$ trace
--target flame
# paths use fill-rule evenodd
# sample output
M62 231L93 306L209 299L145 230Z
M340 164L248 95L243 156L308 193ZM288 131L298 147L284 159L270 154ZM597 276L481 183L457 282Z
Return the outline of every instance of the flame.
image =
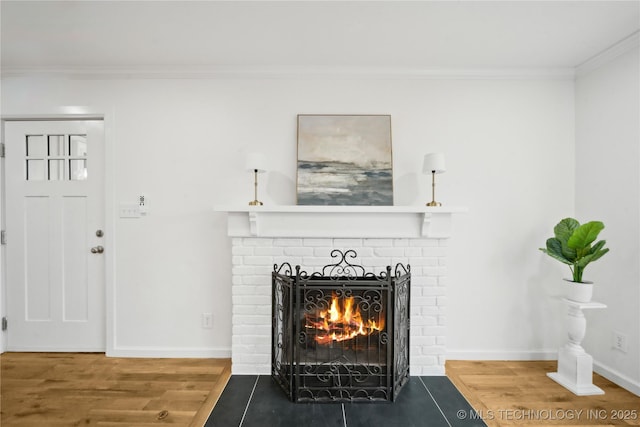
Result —
M377 322L372 319L363 320L361 312L355 304L353 297L342 298L342 302L334 293L328 310L320 310L312 316L306 315L306 329L314 329L318 332L314 337L315 341L320 344L324 344L343 341L351 339L359 335L366 336L384 329L384 321Z

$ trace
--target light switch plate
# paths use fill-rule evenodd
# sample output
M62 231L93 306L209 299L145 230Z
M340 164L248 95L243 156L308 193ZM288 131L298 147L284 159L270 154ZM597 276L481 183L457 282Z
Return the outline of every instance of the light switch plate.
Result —
M119 218L140 218L141 214L140 213L140 208L138 204L121 203L119 206Z

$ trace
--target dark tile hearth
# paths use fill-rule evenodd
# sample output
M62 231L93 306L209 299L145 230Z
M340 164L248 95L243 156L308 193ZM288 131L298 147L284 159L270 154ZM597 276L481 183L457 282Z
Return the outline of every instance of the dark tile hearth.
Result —
M472 416L472 408L447 377L441 376L410 377L409 381L404 387L395 402L367 403L296 403L290 402L280 387L267 375L233 375L206 423L205 427L358 427L384 426L389 427L459 427L486 426L483 422Z

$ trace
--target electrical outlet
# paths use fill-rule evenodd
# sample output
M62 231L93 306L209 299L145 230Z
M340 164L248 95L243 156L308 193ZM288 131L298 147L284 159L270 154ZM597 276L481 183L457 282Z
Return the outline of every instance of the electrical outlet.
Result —
M143 216L147 215L148 211L148 198L146 195L142 194L138 196L138 209L141 216Z
M202 328L209 329L213 328L213 314L211 313L203 313L202 316Z
M620 351L624 353L628 353L628 344L627 335L620 332L614 331L613 334L613 348Z

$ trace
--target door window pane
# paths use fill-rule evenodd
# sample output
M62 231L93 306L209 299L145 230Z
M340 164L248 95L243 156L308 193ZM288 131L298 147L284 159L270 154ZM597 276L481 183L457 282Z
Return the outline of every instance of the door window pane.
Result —
M49 181L61 181L66 179L65 172L65 164L64 160L48 160L49 170Z
M48 135L48 152L49 156L65 156L65 145L64 141L65 139L64 135Z
M70 155L75 157L80 156L86 156L87 152L86 135L70 135L70 150L69 148Z
M30 157L45 157L47 154L47 150L44 135L26 135L26 155Z
M27 160L27 175L26 179L32 181L38 181L46 179L45 162L44 160L39 159L37 160Z
M71 159L70 162L70 180L87 180L87 163L86 159Z

